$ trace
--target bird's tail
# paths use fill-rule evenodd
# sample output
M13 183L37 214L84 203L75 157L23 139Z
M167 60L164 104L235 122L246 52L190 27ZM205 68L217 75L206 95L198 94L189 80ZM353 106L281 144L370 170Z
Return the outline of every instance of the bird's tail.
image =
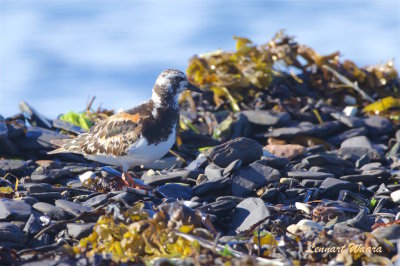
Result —
M70 139L53 139L49 141L51 142L50 143L56 147L58 147L58 148L52 151L47 152L47 154L51 155L52 154L56 154L69 152L64 148L64 146L68 141Z

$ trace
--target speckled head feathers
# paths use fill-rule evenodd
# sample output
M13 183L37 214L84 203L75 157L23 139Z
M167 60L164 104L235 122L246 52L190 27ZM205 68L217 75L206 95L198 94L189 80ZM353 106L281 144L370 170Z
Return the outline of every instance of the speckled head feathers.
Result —
M183 90L187 89L198 92L202 92L202 91L190 83L187 79L186 75L182 71L174 69L167 69L162 72L158 77L153 88L153 94L152 99L156 102L160 101L167 102L177 101L177 97Z

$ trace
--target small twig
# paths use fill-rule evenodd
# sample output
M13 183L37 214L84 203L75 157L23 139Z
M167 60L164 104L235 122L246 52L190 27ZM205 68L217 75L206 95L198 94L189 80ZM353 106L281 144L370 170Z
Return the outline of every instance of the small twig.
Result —
M87 112L89 112L96 97L97 96L93 96L89 102L88 103L86 109Z
M360 94L362 98L370 102L374 102L374 99L362 90L358 85L357 81L353 82L352 82L346 77L342 75L338 72L332 68L327 65L323 65L322 67L326 69L332 73L335 76L343 83L350 87L351 87Z
M42 246L34 248L28 249L24 249L17 252L18 255L25 254L23 253L38 252L45 252L53 250L58 248L65 244L65 242L63 241L61 241L50 245Z
M35 235L34 238L38 238L39 237L43 234L59 226L61 226L68 223L77 221L77 220L81 219L86 216L95 214L104 207L108 205L110 203L106 203L89 212L84 212L74 218L66 220L62 220L48 226L44 228Z

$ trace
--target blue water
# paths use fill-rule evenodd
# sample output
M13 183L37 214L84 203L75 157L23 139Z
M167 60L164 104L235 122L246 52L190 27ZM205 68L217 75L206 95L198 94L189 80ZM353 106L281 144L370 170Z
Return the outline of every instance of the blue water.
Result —
M151 94L152 85L159 72L166 68L186 69L188 60L192 55L220 48L230 50L235 46L232 36L236 35L250 38L256 43L266 43L279 29L286 29L289 34L297 36L297 40L314 48L322 54L340 50L344 59L351 59L360 65L382 63L391 58L400 59L400 4L397 0L361 1L350 0L280 1L122 1L59 0L55 1L0 0L0 115L7 116L17 113L19 101L25 100L41 112L52 118L69 110L83 110L89 97L96 95L95 108L99 105L115 110L129 108L148 98ZM395 62L396 68L399 69L399 62Z

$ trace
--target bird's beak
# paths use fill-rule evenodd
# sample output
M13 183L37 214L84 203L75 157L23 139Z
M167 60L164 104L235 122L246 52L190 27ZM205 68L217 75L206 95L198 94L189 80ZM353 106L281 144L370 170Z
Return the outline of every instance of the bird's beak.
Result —
M201 93L203 93L203 91L199 89L199 88L192 84L193 83L188 82L186 86L185 85L186 89L196 92Z

